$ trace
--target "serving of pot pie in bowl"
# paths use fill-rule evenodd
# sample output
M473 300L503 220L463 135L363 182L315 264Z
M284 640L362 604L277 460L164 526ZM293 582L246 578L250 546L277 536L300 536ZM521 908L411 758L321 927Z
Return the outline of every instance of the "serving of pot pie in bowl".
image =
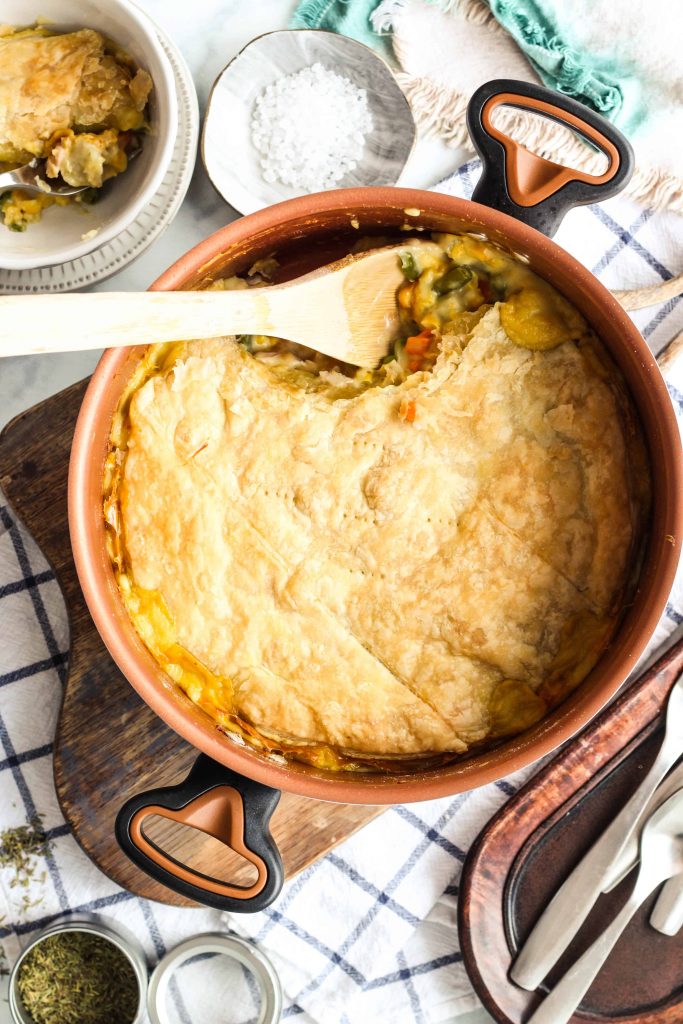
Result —
M291 201L220 231L161 278L160 287L245 287L299 272L362 245L399 241L407 221L433 237L417 260L405 259L405 282L397 297L404 321L395 347L374 371L356 371L267 337L222 339L107 353L93 379L79 420L70 477L70 519L77 567L95 622L125 675L165 720L213 758L277 787L334 799L373 803L438 796L500 777L552 748L592 716L627 675L653 629L675 561L666 533L681 509L665 441L673 438L671 423L643 369L643 343L620 310L577 264L533 231L495 212L452 198L398 190L372 189Z
M156 192L168 168L176 132L177 110L172 70L151 22L126 0L118 0L105 6L60 0L35 5L2 0L0 14L0 168L6 172L34 161L40 172L41 191L34 194L17 187L0 195L0 263L7 268L23 269L73 260L109 240L131 223ZM66 185L84 190L71 198L58 194Z

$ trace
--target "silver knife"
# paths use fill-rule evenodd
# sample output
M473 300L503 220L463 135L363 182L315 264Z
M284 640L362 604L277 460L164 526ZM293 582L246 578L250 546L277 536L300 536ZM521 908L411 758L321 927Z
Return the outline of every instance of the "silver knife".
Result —
M622 810L561 886L539 919L515 961L510 972L511 980L521 987L531 991L537 988L560 957L587 917L602 890L613 863L619 856L639 823L657 786L683 753L683 676L679 676L670 693L667 704L665 735L655 761L644 779Z

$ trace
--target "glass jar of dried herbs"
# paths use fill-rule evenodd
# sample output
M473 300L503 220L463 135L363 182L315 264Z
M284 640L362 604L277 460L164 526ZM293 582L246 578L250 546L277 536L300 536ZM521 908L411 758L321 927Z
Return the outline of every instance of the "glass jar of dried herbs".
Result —
M24 951L10 972L9 1007L14 1024L144 1024L167 1024L169 1019L166 1004L169 986L177 971L193 960L219 955L233 959L246 969L259 993L258 1021L262 1024L278 1024L282 1010L282 988L275 968L264 953L250 942L228 933L212 932L189 937L166 953L149 976L144 950L135 935L117 922L94 915L78 914L55 922L38 935ZM223 1006L218 1015L223 1019Z
M142 950L132 936L124 938L118 926L112 927L93 920L85 922L70 921L53 926L35 940L22 956L14 971L10 991L10 1007L18 1024L136 1024L140 1020L147 977L147 967Z

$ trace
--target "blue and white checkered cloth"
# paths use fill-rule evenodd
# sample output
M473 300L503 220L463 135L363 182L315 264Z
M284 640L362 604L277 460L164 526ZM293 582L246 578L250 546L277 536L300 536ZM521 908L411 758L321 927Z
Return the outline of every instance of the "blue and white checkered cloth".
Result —
M0 869L0 938L10 963L35 931L66 911L88 910L120 918L143 939L152 962L183 937L202 931L228 928L255 941L270 955L280 973L286 994L284 1016L306 1023L351 1024L445 1021L478 1005L463 968L457 939L456 912L460 871L469 846L490 817L530 774L530 770L485 788L456 797L392 808L286 885L276 904L258 916L229 917L210 910L181 910L142 900L118 888L92 865L74 841L57 805L52 780L52 742L68 658L68 624L58 585L35 545L0 503L0 829L25 823L39 812L53 846L28 893L36 905L22 908L23 889L12 887L9 869ZM682 271L683 218L672 214L652 213L618 197L599 207L572 211L556 238L610 288L636 288L660 282ZM174 1021L195 1024L231 1007L236 1021L255 1020L254 989L241 974L229 974L210 962L181 970L172 992ZM633 318L656 353L683 329L683 301L676 297L660 307L638 312ZM683 619L683 582L681 578L653 642L658 645ZM445 192L468 196L479 169L474 161L438 187ZM683 421L683 365L670 370L669 391Z

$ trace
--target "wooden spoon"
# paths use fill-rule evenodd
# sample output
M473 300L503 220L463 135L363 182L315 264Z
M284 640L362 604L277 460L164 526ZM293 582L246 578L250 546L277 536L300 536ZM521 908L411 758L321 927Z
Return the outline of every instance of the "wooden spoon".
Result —
M0 355L7 356L130 346L149 343L202 339L237 334L263 334L297 342L346 363L368 367L375 366L386 353L398 325L397 290L405 280L399 258L402 253L418 254L420 250L439 248L432 243L412 239L403 244L377 249L345 258L292 281L277 285L238 290L37 295L0 297Z

